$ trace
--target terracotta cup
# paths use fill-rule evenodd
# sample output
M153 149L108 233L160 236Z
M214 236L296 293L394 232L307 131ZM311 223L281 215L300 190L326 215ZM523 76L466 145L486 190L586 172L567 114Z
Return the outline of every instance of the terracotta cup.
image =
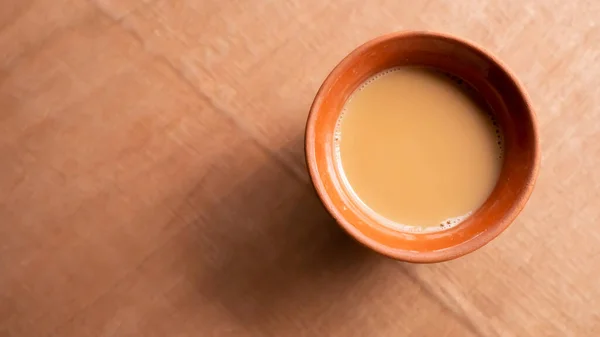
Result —
M326 208L340 225L358 241L380 253L396 259L413 262L438 262L460 257L485 245L507 228L523 208L531 193L538 173L540 158L540 149L537 122L529 99L523 87L509 69L488 52L464 40L443 34L424 32L401 32L382 36L370 41L359 47L342 60L328 76L319 90L310 110L306 128L305 142L306 160L314 187ZM464 80L474 88L480 98L486 101L497 120L504 136L504 161L499 180L485 203L469 217L457 226L436 232L416 233L403 232L386 227L371 216L342 183L341 174L334 162L334 130L340 113L346 100L361 83L375 74L386 69L404 65L414 65L432 67Z

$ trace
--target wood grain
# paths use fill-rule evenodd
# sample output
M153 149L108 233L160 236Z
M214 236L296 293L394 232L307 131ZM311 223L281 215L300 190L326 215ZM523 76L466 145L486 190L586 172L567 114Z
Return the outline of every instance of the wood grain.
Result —
M406 1L376 0L306 1L126 0L4 0L0 6L0 336L382 336L595 336L600 334L600 308L593 301L600 298L600 236L595 226L600 218L600 62L600 3L591 1ZM311 100L328 71L352 48L378 34L401 29L431 29L455 34L479 43L503 59L518 75L529 90L540 120L543 156L541 173L530 203L514 225L491 245L462 259L438 265L405 265L372 254L343 235L320 205L308 182L302 148L304 122Z

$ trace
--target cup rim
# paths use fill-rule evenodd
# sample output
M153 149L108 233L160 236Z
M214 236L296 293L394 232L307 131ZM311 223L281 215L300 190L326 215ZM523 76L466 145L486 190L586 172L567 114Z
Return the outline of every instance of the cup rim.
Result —
M509 67L487 50L465 39L444 33L425 31L400 31L379 36L364 43L352 51L340 61L328 75L319 89L310 108L305 129L305 157L311 181L319 197L327 210L344 230L359 242L379 253L392 258L409 262L424 263L441 262L461 257L482 247L494 239L512 223L524 207L532 192L538 176L541 156L538 122L529 96L523 85ZM416 37L440 39L459 44L482 54L504 72L520 93L532 126L530 131L533 137L534 145L532 151L534 159L529 174L522 191L515 200L511 209L505 213L500 223L494 226L494 230L488 230L468 241L439 250L423 252L414 252L389 247L365 235L343 217L325 191L325 187L319 176L315 151L315 127L321 104L334 83L350 62L376 45L392 40Z

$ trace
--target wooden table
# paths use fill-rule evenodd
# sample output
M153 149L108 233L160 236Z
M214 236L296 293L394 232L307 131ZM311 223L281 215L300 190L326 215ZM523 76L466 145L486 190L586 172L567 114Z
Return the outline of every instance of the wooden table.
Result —
M285 0L3 0L0 4L0 337L189 336L596 336L600 334L600 131L600 1L541 1ZM504 60L528 88L539 117L543 151L542 170L534 193L525 211L507 232L480 251L449 263L413 266L381 258L356 244L338 229L312 192L303 158L303 128L310 103L323 78L344 55L361 43L382 33L404 29L426 29L456 34L484 46Z

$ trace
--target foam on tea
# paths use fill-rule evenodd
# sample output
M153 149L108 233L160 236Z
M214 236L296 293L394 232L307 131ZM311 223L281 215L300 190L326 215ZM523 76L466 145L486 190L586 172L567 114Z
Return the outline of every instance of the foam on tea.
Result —
M412 231L428 231L444 229L458 224L483 204L493 189L499 176L502 163L502 135L487 107L473 98L474 91L462 81L432 69L417 67L401 67L384 71L365 81L349 98L338 121L336 132L336 156L338 167L342 172L348 186L372 213L387 225L398 229Z

